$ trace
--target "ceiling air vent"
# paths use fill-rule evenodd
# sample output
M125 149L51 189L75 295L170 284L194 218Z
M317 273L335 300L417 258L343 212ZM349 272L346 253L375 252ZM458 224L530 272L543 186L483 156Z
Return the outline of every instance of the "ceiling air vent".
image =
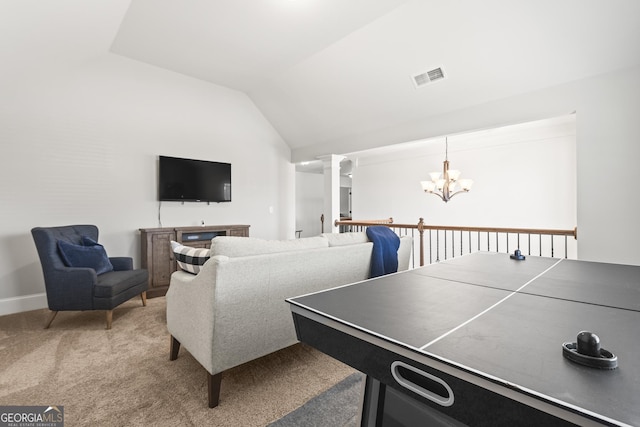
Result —
M428 71L415 74L411 77L416 88L422 87L430 83L441 80L445 78L444 73L442 67L438 67L438 68Z

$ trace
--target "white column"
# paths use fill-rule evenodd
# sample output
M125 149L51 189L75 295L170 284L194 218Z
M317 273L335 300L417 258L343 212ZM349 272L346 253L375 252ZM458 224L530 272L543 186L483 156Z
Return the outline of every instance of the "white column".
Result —
M338 227L334 226L335 221L340 219L340 162L346 157L332 154L325 156L320 156L319 159L323 161L324 179L324 233L338 232Z

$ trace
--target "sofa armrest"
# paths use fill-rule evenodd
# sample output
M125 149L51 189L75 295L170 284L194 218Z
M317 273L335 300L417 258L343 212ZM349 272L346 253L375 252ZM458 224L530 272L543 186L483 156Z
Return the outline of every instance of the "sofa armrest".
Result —
M413 237L406 235L400 237L400 245L398 251L398 271L404 271L409 269L413 248Z
M229 257L217 255L210 258L202 267L199 273L195 275L182 271L177 271L172 274L169 288L166 295L166 304L167 328L170 334L181 343L182 347L187 349L191 354L210 374L214 374L212 366L212 344L213 340L215 303L214 299L218 266L228 261Z
M92 309L93 305L93 291L97 281L97 276L95 270L88 268L63 267L53 270L46 284L48 305L51 310L83 310Z
M109 257L109 259L112 265L113 265L114 271L120 271L133 270L133 261L131 257Z

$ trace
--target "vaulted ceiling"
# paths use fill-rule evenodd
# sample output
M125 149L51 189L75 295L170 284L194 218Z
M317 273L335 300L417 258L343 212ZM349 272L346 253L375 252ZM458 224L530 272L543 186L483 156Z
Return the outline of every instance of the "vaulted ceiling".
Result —
M6 0L0 20L7 35L0 43L2 50L17 47L16 36L20 38L22 53L12 59L29 63L35 48L59 62L67 58L89 58L100 49L240 91L247 94L295 153L329 154L321 149L325 146L349 152L351 142L360 149L367 144L363 135L456 111L640 64L640 1L636 0L300 0L108 0L87 2L83 0ZM441 67L445 78L416 89L412 76ZM32 17L27 21L15 17L27 13Z
M112 52L242 91L247 93L292 149L342 140L402 123L493 101L634 65L640 63L640 2L636 0L450 0L446 1L422 0L133 0L111 48ZM442 67L445 78L419 88L415 87L412 75Z

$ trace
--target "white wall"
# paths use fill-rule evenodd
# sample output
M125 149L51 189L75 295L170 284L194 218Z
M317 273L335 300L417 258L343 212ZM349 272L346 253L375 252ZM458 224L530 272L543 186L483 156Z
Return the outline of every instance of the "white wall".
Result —
M340 213L341 217L351 217L351 186L349 181L349 187L341 186L340 189Z
M371 146L380 145L381 141L393 142L412 141L499 127L564 115L575 112L577 117L576 128L577 187L576 194L579 259L640 265L637 239L640 234L640 223L637 218L640 207L640 195L632 185L640 180L640 169L636 166L640 155L640 121L637 117L640 110L640 67L635 67L557 86L433 117L406 122L397 126L358 136L358 140L370 141ZM356 197L363 191L353 188L354 216L359 216ZM389 202L382 212L371 212L383 216L394 207ZM338 146L347 146L345 142L332 149L339 154L345 154ZM395 171L386 169L379 172L391 177ZM427 218L434 218L435 211L429 210L424 213ZM471 177L464 164L454 163ZM547 173L549 169L541 164L538 173ZM370 187L367 194L375 194L377 189ZM300 151L292 157L298 159L304 152ZM492 209L488 203L482 210ZM451 203L460 201L455 198Z
M296 230L302 230L301 237L307 237L316 236L323 232L320 218L324 211L324 177L323 173L308 172L296 172ZM349 192L351 185L351 180L348 176L340 175L340 214L349 213ZM330 228L328 215L326 215L324 232L330 232Z
M163 202L160 212L163 227L197 225L202 219L208 224L250 224L250 235L265 238L294 238L294 166L289 162L290 150L245 94L106 53L92 61L72 68L33 73L0 83L0 142L2 151L0 165L0 314L46 306L41 269L30 233L31 227L89 223L96 224L101 230L100 239L110 255L131 256L139 267L139 228L158 226L157 177L157 156L164 155L227 162L232 164L232 202L219 204Z
M396 224L417 224L420 217L429 225L562 229L573 229L576 225L576 153L575 116L571 115L553 119L448 137L450 168L460 170L463 177L475 180L471 192L456 195L447 204L434 195L423 193L420 180L430 180L428 172L441 172L445 155L445 138L439 138L407 144L403 150L361 153L354 158L353 184L354 218L377 219L393 217ZM546 248L551 241L534 236L530 244L524 235L519 246L527 253L530 248L535 255L540 244ZM457 232L456 240L448 242L447 252L449 256L456 245L456 254L469 249L468 234L461 240ZM473 234L471 245L475 251L480 243L484 251L488 243L495 251L495 240L487 241L485 236ZM577 243L572 239L567 241L567 255L573 259L577 256ZM439 245L433 235L432 250L439 249L440 257L444 260L444 240ZM510 252L519 244L514 234L509 243ZM507 250L506 240L500 238L500 251ZM563 246L558 250L564 251L563 241L559 240L554 243Z
M415 224L421 216L429 225L445 225L573 229L576 225L576 178L575 117L571 115L556 119L498 128L493 130L450 136L448 155L451 169L459 169L462 173L461 177L474 179L474 186L469 193L457 195L446 204L436 196L422 192L420 181L429 179L428 172L442 172L445 155L445 138L439 138L408 144L402 151L364 154L356 155L353 177L353 202L354 218L375 219L394 217L394 222Z
M639 241L640 237L640 192L636 189L640 179L640 67L585 81L579 88L577 128L578 168L577 172L578 192L578 240L580 257L586 259L640 265Z
M316 173L296 172L296 230L302 230L301 237L309 237L319 235L322 231L320 218L324 210L324 175Z

